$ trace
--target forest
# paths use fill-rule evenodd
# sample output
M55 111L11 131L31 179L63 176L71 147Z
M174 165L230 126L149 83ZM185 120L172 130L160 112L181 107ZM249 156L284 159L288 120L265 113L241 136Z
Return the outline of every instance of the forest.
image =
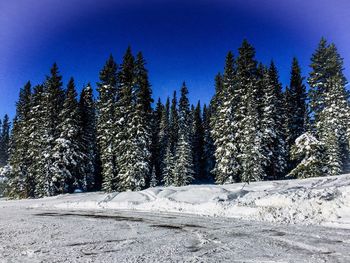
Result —
M153 100L146 62L141 52L134 55L129 46L119 65L111 55L101 69L97 86L97 99L95 100L92 84L86 85L78 96L73 77L64 89L58 66L54 63L44 83L33 86L29 80L20 91L16 107L16 114L10 127L9 118L6 114L1 124L0 139L0 166L6 179L5 195L11 198L37 198L78 191L136 191L161 185L168 186L209 183L223 184L336 175L349 171L349 156L350 124L349 95L346 89L347 82L343 72L343 61L335 45L322 38L311 58L309 75L304 77L296 57L291 59L290 84L284 88L280 82L278 70L273 61L267 66L256 60L254 48L247 40L243 41L236 54L228 51L223 68L215 77L215 93L208 105L198 102L193 105L188 98L189 90L184 81L180 89L180 95L175 92L164 100Z

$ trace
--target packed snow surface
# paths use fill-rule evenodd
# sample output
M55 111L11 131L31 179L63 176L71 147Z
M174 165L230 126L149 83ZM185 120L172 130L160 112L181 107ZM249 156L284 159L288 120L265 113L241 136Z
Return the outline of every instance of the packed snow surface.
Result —
M193 185L182 187L157 187L138 192L126 192L105 194L100 192L69 195L65 195L38 200L30 206L51 209L88 210L127 210L155 212L173 212L186 214L254 220L292 224L316 224L335 227L350 228L350 175L335 176L297 180L273 181L257 182L248 184L212 185Z

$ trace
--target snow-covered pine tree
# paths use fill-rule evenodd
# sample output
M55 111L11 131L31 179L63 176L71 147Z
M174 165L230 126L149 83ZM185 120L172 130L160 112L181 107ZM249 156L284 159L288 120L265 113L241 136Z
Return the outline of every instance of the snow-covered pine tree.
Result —
M171 169L168 167L172 166L172 163L168 163L170 156L167 161L166 157L167 151L169 148L171 151L170 140L170 125L169 121L170 109L169 110L170 103L169 98L168 98L165 105L162 109L160 126L159 133L158 138L159 136L159 161L161 174L160 178L161 178L160 182L163 182L163 177L166 172L162 171L165 169ZM169 180L166 181L169 182Z
M123 56L123 60L118 74L119 88L119 97L115 109L116 131L114 141L116 149L117 184L117 190L119 191L132 190L134 186L133 176L129 166L130 158L133 158L131 145L132 143L130 131L132 115L134 109L133 104L135 100L135 94L133 94L135 83L135 59L129 46Z
M85 175L85 165L84 160L86 156L83 150L81 138L80 136L81 126L77 97L77 93L75 88L74 79L70 78L67 87L65 99L62 110L59 116L60 121L57 127L60 133L59 137L55 141L55 145L53 149L53 158L54 160L52 169L53 173L52 181L54 182L55 190L55 194L73 192L76 188L85 191L87 190L87 179Z
M44 167L42 161L42 157L45 144L43 135L45 134L45 128L44 123L46 115L46 106L44 90L44 85L38 85L33 88L33 93L30 105L30 109L28 125L29 142L28 145L28 157L30 160L30 164L28 168L28 178L33 178L35 187L34 192L34 197L43 197L49 194L47 192L50 186L46 184L50 182L43 177L45 173Z
M151 169L150 165L151 151L151 104L152 102L150 86L148 79L148 74L145 68L145 62L141 53L138 53L134 67L135 78L132 93L135 98L129 117L129 122L127 123L126 138L125 144L128 145L127 151L120 154L125 154L124 159L125 163L120 163L120 177L126 190L142 190L146 185L146 181L150 180L151 174L150 175ZM122 66L122 71L123 69L124 63Z
M197 181L202 181L206 179L205 177L204 170L204 159L203 155L204 147L204 134L203 125L202 114L201 110L200 101L198 101L198 102L193 113L192 134L192 143L193 161L194 179Z
M304 79L301 75L301 70L298 61L294 56L292 63L290 83L289 87L286 88L285 95L285 107L286 123L285 121L286 129L286 145L287 157L289 152L296 139L306 131L305 123L305 117L307 113L306 96L307 98L305 85L303 83L303 79ZM296 165L295 161L288 158L288 171L291 171Z
M265 157L262 152L261 143L262 136L259 130L258 123L258 113L256 101L256 89L252 87L248 87L246 100L247 106L247 110L245 118L243 120L244 125L243 126L244 131L243 132L244 136L241 151L242 151L239 156L241 163L242 167L241 182L261 181L266 175L264 169Z
M31 97L31 85L29 80L24 87L20 90L19 99L16 105L16 115L14 121L11 138L10 157L9 162L11 169L8 185L7 195L12 198L17 198L34 197L35 182L33 177L29 175L28 170L32 160L29 157L29 121ZM3 127L2 131L4 131Z
M80 136L81 144L83 151L85 155L83 167L84 168L83 177L86 182L86 191L99 190L101 186L101 179L98 173L97 162L98 155L97 154L97 147L96 124L96 113L95 104L93 96L93 91L89 83L86 87L84 87L81 93L79 103L79 113L81 120L81 127Z
M41 136L40 145L41 150L40 155L36 157L37 162L35 166L37 170L34 172L37 176L36 181L36 196L40 197L47 196L51 196L57 193L54 183L54 176L53 161L54 163L53 151L56 141L60 134L58 127L60 118L59 115L62 109L64 100L64 92L62 88L62 77L59 73L58 68L56 62L51 69L51 74L47 76L44 84L43 97L43 110L44 112L41 120L40 129L41 131L39 136Z
M173 184L176 186L186 185L192 182L194 173L193 168L193 162L191 142L190 104L188 98L188 90L184 81L181 90L181 94L179 102L179 115L178 113L179 134L180 136L176 148L175 162L174 169L174 180Z
M264 78L264 91L263 110L261 122L263 153L266 159L266 174L269 179L278 179L283 177L286 169L286 157L287 155L285 145L285 139L284 108L283 110L284 102L281 84L279 83L277 70L273 62L272 62L269 69L265 69Z
M327 167L327 174L334 175L349 170L349 122L350 118L349 113L349 105L347 99L347 93L345 89L346 79L343 73L343 60L340 56L334 44L328 45L325 39L321 39L318 47L311 58L312 62L311 66L312 70L308 79L310 87L310 105L312 112L314 126L316 130L316 134L320 140L324 145L326 158L325 163Z
M203 159L204 165L203 170L204 178L209 181L213 181L213 177L211 172L213 169L215 165L215 159L214 157L215 149L213 141L211 134L211 128L210 124L211 116L211 108L206 106L206 104L204 104L203 111Z
M151 174L150 185L150 187L156 187L158 183L157 177L155 171L155 167L153 166Z
M215 177L216 183L221 184L234 182L239 180L239 173L240 167L237 159L238 155L238 151L235 139L234 119L233 112L233 93L235 89L235 61L232 52L228 52L226 59L222 87L217 82L217 91L214 103L215 113L211 119L211 124L212 128L211 133L215 148L215 159L216 161L215 166L212 172Z
M206 177L213 179L214 175L213 172L215 165L215 147L212 132L213 127L215 127L215 123L217 119L217 109L222 103L223 94L222 96L223 86L223 79L222 74L218 73L215 78L215 92L213 97L211 100L206 113L203 109L203 122L205 126L204 129L204 133L205 146L204 151L206 162Z
M237 59L236 89L234 91L234 114L235 140L237 143L239 162L241 166L240 180L245 182L258 181L265 177L263 166L265 159L263 153L262 155L261 143L262 136L259 129L259 113L258 111L260 106L258 97L259 91L257 65L255 58L255 50L247 41L243 41L242 45L239 49L239 55Z
M322 111L319 115L319 121L316 125L320 140L324 143L325 147L326 157L327 173L330 175L337 175L348 169L348 161L349 155L347 131L350 119L350 111L345 90L344 85L339 78L336 76L328 79L328 84L327 91L324 97L324 107Z
M298 164L288 175L288 177L305 178L321 176L325 175L325 167L323 162L324 154L324 144L315 138L310 132L306 132L298 137L295 142L291 149L291 158L297 160Z
M115 144L114 139L116 132L115 119L115 109L117 94L117 66L112 55L110 56L100 73L100 81L98 84L98 94L97 109L98 113L97 126L97 135L98 149L101 162L102 188L103 190L108 192L115 191L117 188Z
M173 152L172 154L171 148L169 143L166 149L166 153L163 162L162 172L162 176L163 182L165 186L170 186L174 184L175 175L174 172L174 165L175 167Z
M193 179L193 166L192 151L190 141L186 136L184 133L180 133L180 136L177 147L174 167L173 184L173 185L178 186L183 186L187 185L191 183Z
M169 141L171 150L173 154L175 154L179 136L179 121L177 104L177 100L176 91L174 91L172 100L171 105L170 111L169 136Z

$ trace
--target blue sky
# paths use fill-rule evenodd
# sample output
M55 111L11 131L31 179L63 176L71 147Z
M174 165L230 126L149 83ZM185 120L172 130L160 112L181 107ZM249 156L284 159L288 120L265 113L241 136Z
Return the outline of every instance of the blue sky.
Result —
M147 1L135 0L66 0L6 0L0 2L0 115L8 113L13 117L19 90L29 79L34 85L43 82L53 62L57 62L66 84L69 77L74 76L78 90L89 81L94 85L98 80L98 73L111 52L119 64L128 44L135 53L141 49L145 56L155 99L159 96L163 99L181 86L182 80L187 82L190 93L190 99L193 104L199 99L203 102L208 102L214 93L214 75L222 70L226 53L231 49L237 55L237 49L245 37L256 49L258 59L264 63L269 63L272 58L279 69L281 82L286 86L289 81L289 74L292 57L296 56L301 63L303 74L307 76L309 69L310 57L322 35L335 43L344 59L345 75L350 79L350 1L344 0L213 0L192 1L152 0Z

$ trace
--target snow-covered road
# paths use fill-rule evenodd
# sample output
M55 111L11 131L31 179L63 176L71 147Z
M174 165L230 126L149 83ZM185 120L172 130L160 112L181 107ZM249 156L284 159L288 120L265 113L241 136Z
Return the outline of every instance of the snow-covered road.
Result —
M230 218L208 217L170 213L150 213L131 211L113 211L103 210L87 211L51 210L28 207L32 200L17 202L1 202L0 211L0 262L152 262L318 262L350 262L350 230L346 229L317 226L289 225L275 225L267 222L247 221Z

